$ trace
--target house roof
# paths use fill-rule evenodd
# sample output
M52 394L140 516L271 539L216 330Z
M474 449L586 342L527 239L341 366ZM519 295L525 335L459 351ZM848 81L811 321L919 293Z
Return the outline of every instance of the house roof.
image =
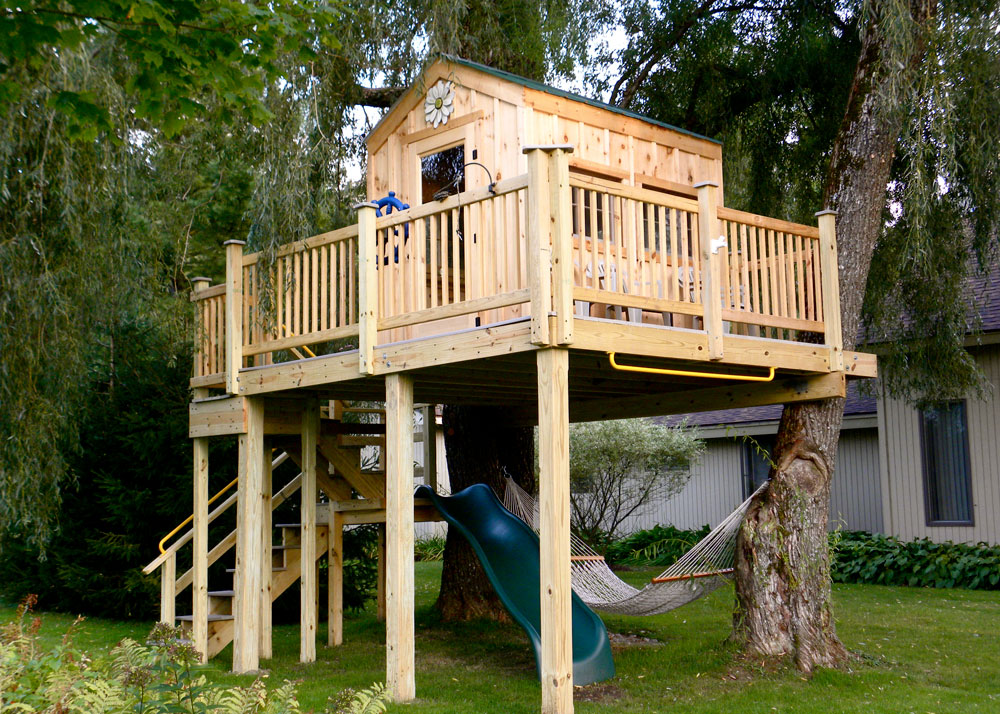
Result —
M684 423L691 426L712 426L735 425L760 422L777 421L781 416L783 404L702 412L685 415L674 415L656 418L656 421L669 426L674 426ZM845 416L860 415L872 415L876 413L876 398L859 394L858 381L849 381L847 388L847 399L845 405Z
M649 117L614 105L609 104L561 89L508 72L490 67L470 60L447 54L440 54L440 58L450 62L486 73L501 79L556 96L587 104L598 108L636 119L677 132L721 145L721 141Z
M979 327L984 333L1000 331L1000 260L994 260L990 269L984 275L973 269L973 274L966 277L964 289L969 298L967 316L967 328L971 331L976 325L977 317L980 321Z

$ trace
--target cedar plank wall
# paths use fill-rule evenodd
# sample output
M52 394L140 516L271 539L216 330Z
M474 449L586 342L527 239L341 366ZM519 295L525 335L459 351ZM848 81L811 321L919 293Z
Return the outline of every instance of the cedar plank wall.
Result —
M447 123L431 133L441 135L472 112L482 111L482 117L467 126L466 161L471 161L471 149L478 149L478 160L490 168L496 181L526 172L526 162L520 147L531 144L568 143L575 146L572 158L606 166L629 185L639 183L636 177L645 174L690 186L705 179L722 183L721 145L578 102L529 88L466 67L438 62L429 69L420 92L420 81L393 113L406 112L404 117L389 116L369 137L368 198L380 198L392 190L405 202L416 205L418 153L430 151L433 141L410 141L415 135L424 136L423 96L440 78L451 79L455 88L455 110ZM485 172L471 166L467 170L467 189L487 184Z
M966 398L974 526L927 526L926 520L919 412L902 401L886 399L880 403L879 428L882 434L882 473L885 529L904 540L926 537L936 541L1000 543L1000 415L1000 344L970 349L992 385L993 394L984 401Z

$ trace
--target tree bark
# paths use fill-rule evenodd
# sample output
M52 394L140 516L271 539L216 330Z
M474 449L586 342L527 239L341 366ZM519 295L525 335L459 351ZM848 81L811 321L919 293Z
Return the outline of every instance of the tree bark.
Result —
M850 656L836 634L830 599L830 572L827 529L830 489L845 401L840 398L785 406L780 422L769 485L751 505L736 542L736 596L733 635L748 654L792 658L799 669L810 673L816 666L838 666ZM866 28L844 118L834 144L824 192L825 207L837 210L839 279L844 349L854 348L872 254L881 231L889 177L902 120L887 91L887 81L901 83L898 72L914 72L925 50L916 42L909 66L886 67L886 43L876 18ZM914 2L911 6L912 20L922 24L933 15L934 2Z
M509 426L505 411L500 408L444 406L443 418L450 484L453 494L474 483L487 483L501 499L504 491L504 475L508 475L529 492L533 492L535 486L533 429ZM508 616L471 547L461 535L449 528L445 549L440 593L436 605L445 621L456 621L484 618L508 622Z

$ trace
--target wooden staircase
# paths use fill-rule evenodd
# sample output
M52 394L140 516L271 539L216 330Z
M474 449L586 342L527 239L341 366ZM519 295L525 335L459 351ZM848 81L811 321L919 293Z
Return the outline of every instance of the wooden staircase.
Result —
M280 534L280 543L272 546L271 582L270 589L272 603L300 578L301 570L300 524L279 524L273 529ZM232 641L234 633L233 600L235 593L233 589L209 591L208 639L207 658L213 658ZM325 524L317 524L317 562L327 553L329 542L329 527ZM183 630L190 631L193 615L178 615L175 620ZM232 575L236 569L230 568L225 571Z

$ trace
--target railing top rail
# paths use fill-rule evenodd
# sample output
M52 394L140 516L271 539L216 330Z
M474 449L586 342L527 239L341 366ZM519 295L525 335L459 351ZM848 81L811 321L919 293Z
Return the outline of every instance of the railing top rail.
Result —
M432 215L446 212L456 208L463 207L526 188L528 183L527 173L496 182L493 193L486 187L481 187L450 196L443 200L421 205L385 216L376 219L376 230L383 229Z
M193 291L190 295L190 300L193 302L199 301L210 298L222 296L225 294L226 288L225 284L220 284L198 291Z
M815 240L819 239L819 231L817 227L785 221L780 219L763 216L726 207L720 206L717 210L719 219L727 220L781 232L791 233Z
M698 213L699 207L698 201L646 188L635 187L577 173L570 173L570 186L587 189L631 199L694 213Z
M276 252L276 257L283 257L293 253L311 249L325 245L335 243L357 237L358 233L358 227L356 223L335 230L315 235L305 239L284 245L278 248ZM242 262L244 266L255 264L260 259L260 253L244 254Z

